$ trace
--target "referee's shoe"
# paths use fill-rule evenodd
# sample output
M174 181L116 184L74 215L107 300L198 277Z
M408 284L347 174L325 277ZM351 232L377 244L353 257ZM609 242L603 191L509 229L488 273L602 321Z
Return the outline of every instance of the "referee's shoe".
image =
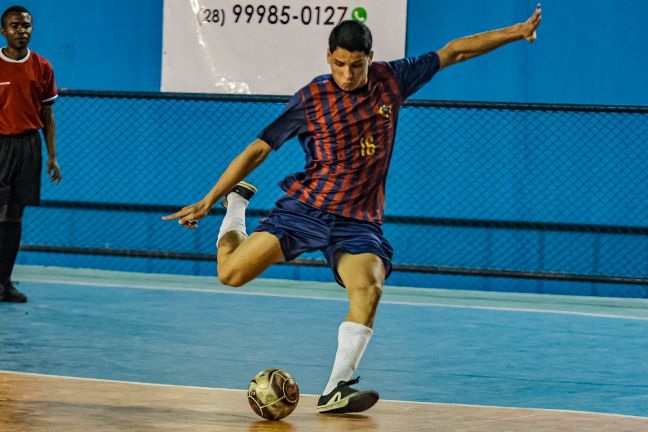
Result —
M360 377L347 381L340 381L335 389L328 394L320 397L317 404L317 409L319 413L353 413L365 411L370 408L378 401L379 397L378 393L372 390L364 391L360 391L349 386L359 383Z
M10 279L1 284L0 285L0 302L6 302L23 303L27 302L27 297L22 293L16 289Z
M243 198L249 201L254 195L257 191L256 187L252 184L245 181L241 181L232 188L228 194L233 192L237 194ZM226 197L221 203L222 207L227 208L227 201Z

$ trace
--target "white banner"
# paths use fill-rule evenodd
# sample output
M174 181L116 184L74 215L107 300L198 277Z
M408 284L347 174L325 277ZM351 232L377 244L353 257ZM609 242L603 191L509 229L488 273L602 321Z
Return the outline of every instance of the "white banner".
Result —
M326 58L329 32L340 20L353 19L365 22L372 31L374 60L390 60L405 57L407 0L282 0L165 0L161 91L174 92L282 95L291 95L317 75L331 73Z

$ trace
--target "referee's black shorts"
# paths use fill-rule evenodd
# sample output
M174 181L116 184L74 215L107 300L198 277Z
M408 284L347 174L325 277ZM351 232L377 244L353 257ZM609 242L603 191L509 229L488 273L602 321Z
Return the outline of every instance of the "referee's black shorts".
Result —
M40 204L40 195L42 160L41 140L38 131L34 130L17 135L0 135L0 206L12 203L24 206L36 206Z

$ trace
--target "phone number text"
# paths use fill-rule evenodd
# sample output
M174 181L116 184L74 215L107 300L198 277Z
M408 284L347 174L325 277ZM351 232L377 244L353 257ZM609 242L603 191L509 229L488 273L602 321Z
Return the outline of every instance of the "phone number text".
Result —
M260 24L265 23L273 25L287 25L293 23L300 23L304 25L322 25L333 26L345 19L349 8L345 6L304 6L300 8L287 5L282 6L270 5L235 4L230 10L216 8L212 9L204 8L199 11L198 17L201 24L215 24L223 27L227 22L235 24Z

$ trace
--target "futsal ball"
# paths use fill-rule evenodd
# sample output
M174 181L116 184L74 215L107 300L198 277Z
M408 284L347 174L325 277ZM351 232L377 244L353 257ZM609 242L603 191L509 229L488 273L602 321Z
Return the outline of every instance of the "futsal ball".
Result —
M248 402L256 414L265 419L272 420L278 420L286 417L292 413L296 407L299 400L299 388L295 379L287 372L283 370L274 368L270 368L260 372L252 379L248 388Z

